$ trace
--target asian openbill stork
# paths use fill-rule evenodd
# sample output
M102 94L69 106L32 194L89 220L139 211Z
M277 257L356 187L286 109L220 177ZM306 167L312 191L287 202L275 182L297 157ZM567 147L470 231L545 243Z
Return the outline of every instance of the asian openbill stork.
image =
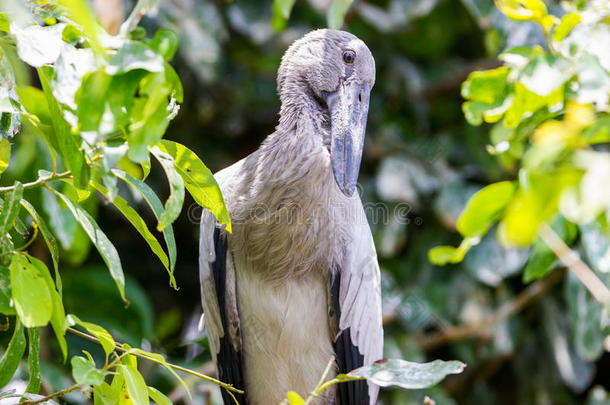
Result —
M336 367L331 376L374 362L382 357L383 333L381 318L380 276L373 240L360 197L355 191L363 147L370 92L375 80L375 63L370 51L361 40L347 32L324 29L311 32L295 42L283 56L277 79L281 105L279 124L255 152L215 175L223 193L232 219L233 233L226 232L209 212L204 212L201 219L200 254L201 290L207 334L220 379L246 391L237 398L244 405L277 405L291 389L305 396L314 389L331 357L336 356ZM367 405L376 403L378 387L360 381L340 384L317 400L316 404ZM225 405L234 403L223 391Z

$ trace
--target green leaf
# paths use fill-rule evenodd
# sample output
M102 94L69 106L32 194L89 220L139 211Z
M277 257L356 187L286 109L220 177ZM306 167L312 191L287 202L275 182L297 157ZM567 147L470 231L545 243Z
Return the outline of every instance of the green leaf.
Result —
M16 311L20 319L26 327L45 326L50 320L53 307L51 293L44 277L36 266L32 265L28 259L23 254L14 254L10 263L12 295Z
M155 388L151 386L147 387L148 391L148 395L156 404L161 405L172 405L172 403L170 399L164 394Z
M89 166L86 164L83 152L80 149L80 138L71 134L69 125L63 117L62 109L54 96L49 82L53 71L42 68L37 70L39 78L46 96L53 125L55 138L53 143L58 145L59 152L63 159L66 168L71 171L74 178L75 186L80 189L86 188L88 184L90 172Z
M485 234L489 229L501 216L509 202L512 200L515 190L515 186L513 182L505 181L492 184L483 188L474 195L469 201L457 221L456 228L464 237L479 237Z
M344 23L344 19L347 12L353 1L354 0L333 0L329 7L326 14L327 24L329 28L334 29L340 29Z
M195 153L183 145L178 143L166 140L162 140L159 147L162 151L167 153L173 157L176 169L184 181L186 187L193 198L198 204L212 212L220 223L226 225L227 232L232 232L231 221L229 213L227 209L220 189L212 173L198 157Z
M12 296L12 291L10 281L10 271L7 267L0 266L0 314L9 315L13 315L16 313L14 308L11 304Z
M462 84L461 91L461 96L470 101L475 101L487 104L494 104L500 101L506 96L507 88L507 79L509 72L508 67L500 67L495 69L484 71L475 71L470 73L466 81Z
M28 328L28 364L29 378L26 392L30 393L39 394L41 384L40 365L40 334L38 328Z
M100 326L93 323L81 321L79 318L74 315L68 315L67 320L69 324L73 325L77 324L83 327L90 333L100 340L100 343L102 346L106 355L106 360L109 355L115 351L116 344L111 334L104 328Z
M109 270L111 275L115 282L123 300L126 301L125 292L125 279L119 255L114 246L100 228L93 218L79 205L73 202L64 195L51 187L51 191L61 199L69 209L73 215L80 224L89 237L91 241L96 247Z
M454 264L462 261L469 250L480 242L480 238L476 237L472 238L465 238L457 248L445 245L435 247L429 250L428 254L428 258L431 263L441 266L452 263Z
M534 243L532 252L523 273L523 281L528 283L536 279L544 278L554 267L558 260L554 252L550 250L546 244L541 240L538 237ZM562 239L567 245L571 245L575 240L578 235L578 230L575 225L565 220L563 217L559 216L551 225L553 229Z
M156 31L154 36L150 44L151 48L163 57L166 62L172 59L178 48L179 44L179 39L176 33L171 30L167 29L160 29Z
M291 12L295 2L295 0L274 0L272 10L273 8L273 14L271 24L273 29L278 32L284 29L287 21L290 17Z
M73 378L78 384L93 385L99 385L103 383L106 374L105 370L97 369L95 363L92 359L81 356L73 356L71 360Z
M148 388L141 374L134 366L121 364L119 368L125 380L125 382L129 396L135 405L149 405L148 396Z
M115 55L111 57L106 68L106 73L110 75L115 75L133 70L140 69L146 70L150 72L162 72L164 67L163 58L147 46L142 43L128 40L119 48Z
M55 283L60 294L62 290L61 278L58 270L59 256L59 250L57 242L51 231L45 222L35 209L28 201L21 199L20 203L25 210L27 211L39 228L49 250L55 271Z
M445 361L437 360L427 363L416 363L398 359L386 359L377 361L370 366L365 366L352 371L347 374L347 377L363 377L375 384L383 387L392 386L396 386L407 389L421 389L431 387L437 384L450 374L458 374L462 372L466 366L464 363L457 361Z
M8 167L10 162L11 150L11 144L8 139L2 138L4 139L0 139L0 174L4 172Z
M9 343L0 360L0 387L4 387L11 380L19 365L25 351L26 343L23 327L19 319L16 319L13 334Z
M289 405L303 405L305 404L305 400L301 397L301 395L294 391L289 391L286 395L287 400Z
M27 257L31 264L37 269L39 274L43 277L51 296L51 301L52 309L50 321L52 327L63 355L64 361L67 357L67 345L65 337L67 326L65 318L65 313L61 293L56 290L55 285L48 269L43 262L27 254Z
M139 191L153 212L158 221L159 221L163 213L164 208L162 203L155 193L147 184L127 173L116 169L112 171L119 178ZM175 239L172 226L167 226L163 231L164 239L166 243L169 257L169 265L170 273L173 273L176 261L177 251Z
M19 213L20 209L19 203L23 194L23 187L20 182L16 181L13 189L4 202L4 204L0 213L0 236L3 236L9 232L13 227L16 219Z
M120 196L116 196L112 202L115 206L141 235L147 243L151 249L159 258L164 266L169 271L170 277L170 284L176 289L176 282L173 276L173 272L169 269L169 260L165 252L154 235L150 231L147 225L137 212ZM92 181L92 186L105 196L108 197L108 192L104 187Z
M559 24L555 26L554 31L553 29L552 39L557 42L561 41L571 32L573 28L581 22L581 15L577 13L566 13L561 19Z
M155 156L162 166L168 179L170 187L170 195L167 200L165 205L165 209L159 220L157 229L161 231L175 221L179 215L183 207L185 187L183 179L178 173L174 158L166 152L164 152L157 146L151 148L151 153Z

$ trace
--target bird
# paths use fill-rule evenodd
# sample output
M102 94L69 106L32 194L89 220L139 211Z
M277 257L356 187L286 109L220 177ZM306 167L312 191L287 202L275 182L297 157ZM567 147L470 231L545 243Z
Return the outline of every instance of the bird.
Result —
M207 209L201 214L199 263L204 325L219 379L245 391L234 396L243 405L278 405L291 390L305 397L314 390L322 377L328 379L382 359L383 334L379 267L371 231L357 187L368 114L370 93L375 81L375 60L366 44L351 33L330 29L320 29L309 32L290 46L282 57L277 76L277 89L281 103L278 125L255 152L214 175L224 197L233 228L230 234ZM345 405L371 405L377 403L379 387L367 381L353 381L334 385L311 403ZM234 404L233 399L223 390L223 403Z

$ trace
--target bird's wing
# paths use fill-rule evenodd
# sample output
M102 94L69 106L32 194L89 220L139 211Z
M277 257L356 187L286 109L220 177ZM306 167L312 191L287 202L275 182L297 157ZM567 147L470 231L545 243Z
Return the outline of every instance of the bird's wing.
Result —
M204 209L201 217L200 232L200 255L199 259L201 292L205 323L213 358L217 366L219 379L240 389L244 390L244 378L242 362L240 324L237 306L235 280L235 270L229 249L225 230L219 227L213 214ZM222 395L225 404L235 404L224 389ZM245 395L234 394L240 404L246 404Z
M364 365L368 365L382 358L383 344L383 337L379 267L371 232L361 203L358 200L358 206L352 220L351 231L344 249L344 260L334 268L331 292L338 332L334 343L339 372L345 373ZM376 403L378 387L363 381L338 384L338 394L341 405L367 405Z

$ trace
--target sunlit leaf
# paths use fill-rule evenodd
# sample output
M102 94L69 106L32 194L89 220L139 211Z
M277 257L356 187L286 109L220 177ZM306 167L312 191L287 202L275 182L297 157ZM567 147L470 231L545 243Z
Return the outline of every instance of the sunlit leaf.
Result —
M0 139L0 174L4 172L7 169L10 162L11 150L11 144L9 140L7 139Z
M559 24L554 28L553 32L552 37L554 41L559 42L563 40L570 32L573 28L581 22L582 18L580 14L576 13L566 13L561 19Z
M17 24L11 24L11 33L15 36L17 43L17 50L20 58L30 65L37 68L55 62L59 56L63 43L62 34L65 24L58 24L51 26L42 27L37 25L33 25L22 27Z
M119 368L125 380L125 382L129 396L135 405L149 405L148 396L148 388L141 374L134 366L128 365L120 365Z
M421 389L430 387L437 384L447 376L453 374L458 374L462 372L466 366L464 363L457 361L445 361L437 360L427 363L416 363L398 359L386 359L377 361L371 365L359 368L348 373L346 377L363 377L377 385L384 387L391 386L396 386L408 389Z
M163 58L156 53L151 49L142 43L133 41L126 41L118 50L116 54L111 57L105 71L110 75L115 75L137 69L142 69L151 72L162 72L164 67Z
M301 395L294 391L289 391L286 395L287 400L289 405L303 405L305 404L305 400L301 397Z
M104 328L100 326L93 323L81 321L79 318L74 315L68 315L67 320L71 325L78 325L83 327L90 333L99 339L107 358L115 351L115 343L114 339L110 333Z
M35 267L44 280L52 300L47 304L52 307L50 322L65 360L67 357L67 345L65 337L67 326L61 293L56 290L55 284L46 265L40 260L29 255L27 257L32 265Z
M172 405L172 403L170 399L164 394L155 388L151 386L147 387L148 391L148 396L158 405Z
M457 221L456 227L461 234L466 237L479 237L485 234L494 223L498 220L513 197L515 190L515 186L513 182L504 181L492 184L478 191L469 201Z
M51 301L52 296L44 277L36 266L32 265L28 259L23 254L14 254L10 263L12 295L16 311L24 326L28 327L45 326L51 318L53 306Z
M232 231L230 216L227 209L220 189L212 173L198 157L195 153L183 145L167 140L163 140L159 146L160 149L173 157L176 169L181 176L187 189L193 198L198 204L212 212L220 223L226 225L226 229L230 232Z
M176 52L178 48L179 43L179 39L177 35L174 31L166 29L161 29L156 31L150 43L151 48L159 54L167 61L171 60Z

